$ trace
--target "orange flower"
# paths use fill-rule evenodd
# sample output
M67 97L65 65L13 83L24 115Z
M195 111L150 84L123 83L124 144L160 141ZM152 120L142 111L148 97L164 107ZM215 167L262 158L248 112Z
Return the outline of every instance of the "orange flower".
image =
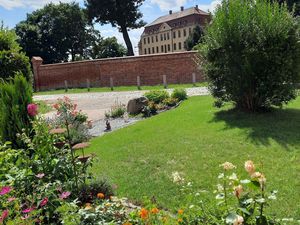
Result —
M143 207L140 211L140 213L139 213L141 218L143 219L147 219L148 217L148 210L144 208Z
M154 207L151 211L152 214L156 214L159 213L159 209L155 208Z
M106 196L102 193L98 193L97 196L97 198L102 199L106 198L104 197Z
M131 223L127 221L127 222L122 225L132 225L132 223Z
M184 210L180 209L178 210L178 214L181 214L179 215L183 214Z
M180 218L177 220L179 224L180 223L184 221L182 220L184 219Z

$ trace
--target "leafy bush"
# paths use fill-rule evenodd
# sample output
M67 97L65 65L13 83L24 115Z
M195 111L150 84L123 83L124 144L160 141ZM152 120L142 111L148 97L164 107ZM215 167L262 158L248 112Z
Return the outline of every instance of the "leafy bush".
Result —
M152 101L157 104L160 103L162 103L165 99L170 97L167 91L163 90L153 90L155 91L150 91L144 94L144 96L148 98L149 101Z
M32 90L31 86L21 74L15 76L12 81L6 82L1 82L0 85L0 139L4 142L8 141L12 142L13 147L22 147L23 145L16 137L16 135L25 132L28 134L30 133L32 128L30 115L27 112L27 107L32 101Z
M21 48L17 42L17 37L14 31L9 30L7 29L2 26L0 26L0 78L7 79L11 77L14 77L17 72L21 72L26 79L27 81L31 82L32 80L32 74L29 59L24 53L20 52Z
M205 37L204 44L200 44L200 51L203 61L203 65L206 74L209 80L209 87L214 97L221 102L234 102L237 108L250 111L256 111L274 106L279 106L295 98L295 85L299 80L300 52L299 25L289 12L285 5L279 6L277 2L271 3L269 1L261 0L240 1L236 0L226 0L216 9L214 21L208 28Z
M178 104L178 99L176 98L171 97L173 98L168 98L163 101L163 104L170 107L176 106L177 102Z
M125 105L118 102L115 102L115 103L111 108L110 112L106 112L105 116L107 117L105 118L118 118L122 117L125 113L126 112L126 108Z
M179 100L180 101L186 100L188 98L187 93L185 89L175 89L172 94L171 97Z

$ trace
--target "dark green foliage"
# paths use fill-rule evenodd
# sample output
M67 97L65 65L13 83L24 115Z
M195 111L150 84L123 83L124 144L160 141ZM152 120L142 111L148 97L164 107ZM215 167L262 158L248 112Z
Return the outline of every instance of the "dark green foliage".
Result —
M107 38L102 40L101 42L94 46L93 47L91 57L94 59L104 58L119 57L125 56L127 51L126 49L123 45L118 43L116 37L110 37L112 38Z
M25 77L27 81L31 81L32 79L32 74L28 57L26 57L24 53L20 52L21 48L17 42L17 36L14 31L8 29L3 27L1 24L0 29L0 78L2 78L6 80L11 77L14 77L17 72L21 72Z
M200 45L201 56L204 61L203 65L207 76L209 80L209 86L213 96L218 100L218 105L222 105L222 102L234 102L237 108L249 111L256 111L284 104L295 98L296 94L295 90L296 84L299 80L300 63L299 58L300 43L299 40L299 25L296 21L284 6L280 7L278 3L269 3L263 0L253 1L224 0L221 6L217 9L213 23L208 29L205 38L205 44Z
M92 27L90 27L83 11L77 3L69 3L51 4L53 3L47 5L43 8L35 11L32 13L27 15L27 19L16 25L16 32L20 39L20 43L25 52L30 58L33 56L39 56L43 58L45 63L54 63L68 61L70 55L73 62L77 58L86 58L86 54L89 54L88 49L99 35Z
M201 27L200 26L196 26L193 30L194 31L190 34L185 43L185 49L189 51L193 49L194 47L195 46L201 42L202 40L202 36L203 38L204 33Z
M143 27L145 24L145 22L141 20L143 14L139 10L139 8L145 0L85 0L85 4L87 9L87 13L90 21L95 21L102 24L108 24L110 23L113 27L117 27L122 34L127 47L127 55L134 55L132 44L129 37L128 33L128 29L134 29Z
M18 148L23 147L21 141L16 138L17 133L21 134L23 128L25 133L30 134L32 127L30 117L27 112L27 105L32 102L32 90L31 86L21 74L19 74L14 77L14 79L8 82L4 82L0 83L0 140L3 142L8 141L12 142L13 147Z
M294 16L300 16L300 1L298 0L271 0L271 2L277 2L281 5L285 4L287 5L289 10L292 12L293 12Z
M175 89L172 94L171 97L179 100L180 101L186 100L188 98L187 93L185 89Z
M150 91L144 94L145 98L146 96L151 103L151 101L154 102L156 104L162 103L165 99L169 98L169 95L167 91L161 90L153 90L155 91Z

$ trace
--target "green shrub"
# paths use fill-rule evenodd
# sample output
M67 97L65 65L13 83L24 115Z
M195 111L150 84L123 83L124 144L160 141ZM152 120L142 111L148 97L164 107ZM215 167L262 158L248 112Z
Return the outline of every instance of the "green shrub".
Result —
M27 107L32 101L32 90L31 86L21 74L19 74L14 77L14 79L8 82L4 82L4 81L0 83L0 137L3 142L8 141L12 142L13 147L22 147L22 142L16 139L16 135L22 133L23 128L28 135L32 128L30 116L29 116L27 111Z
M205 36L204 44L200 44L200 51L203 61L203 66L206 74L209 80L209 87L213 96L220 102L234 102L237 108L250 111L256 111L274 106L280 106L295 98L295 84L299 81L300 63L300 52L299 25L289 12L285 6L280 7L277 3L273 3L263 0L252 0L248 1L230 0L225 0L216 10L213 22L208 28Z
M188 98L187 93L185 89L175 89L172 94L171 97L179 100L180 101L186 100Z
M144 94L144 96L148 98L149 101L152 101L157 104L160 103L161 103L167 98L169 98L169 95L167 91L161 90L153 90L155 91L150 91Z
M126 110L125 105L118 102L114 102L116 103L112 106L110 111L105 113L105 117L108 118L119 118L123 116L125 114Z
M168 98L163 101L163 104L170 107L176 106L177 102L178 104L178 99L176 98L171 97L173 98Z

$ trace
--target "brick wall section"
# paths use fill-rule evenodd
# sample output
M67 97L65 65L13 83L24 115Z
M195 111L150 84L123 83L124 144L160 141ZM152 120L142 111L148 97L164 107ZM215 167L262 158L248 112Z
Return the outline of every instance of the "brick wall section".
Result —
M192 52L171 53L167 54L160 54L141 56L115 58L95 60L56 64L42 65L41 58L35 56L32 60L35 76L35 86L37 91L57 89L65 87L65 79L68 83L68 87L71 88L86 87L87 83L87 79L89 79L91 87L110 86L110 78L113 78L114 86L126 86L137 85L137 76L140 76L141 81L141 85L157 85L163 83L163 75L166 75L168 84L192 83L192 74L196 73L196 81L199 82L204 79L197 63L197 52L190 51Z

